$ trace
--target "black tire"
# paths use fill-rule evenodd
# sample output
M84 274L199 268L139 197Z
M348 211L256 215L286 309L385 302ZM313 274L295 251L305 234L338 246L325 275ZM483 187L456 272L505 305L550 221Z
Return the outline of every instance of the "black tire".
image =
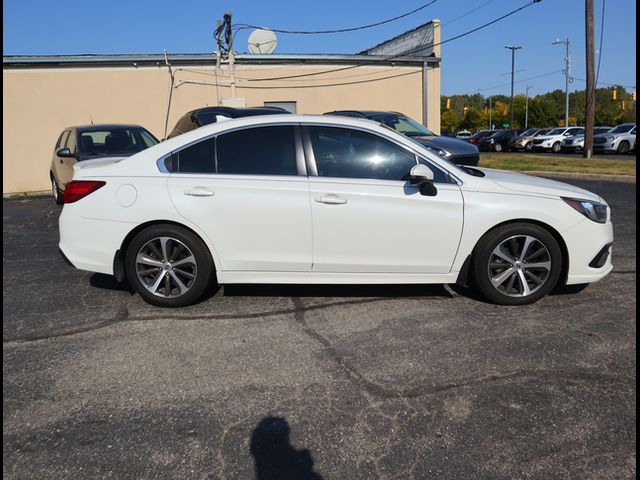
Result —
M503 149L502 145L500 143L496 143L494 147L494 150L497 152L501 152Z
M529 142L525 144L525 146L524 150L527 152L531 152L532 150L532 142Z
M561 149L561 142L555 142L552 146L552 152L555 153L559 153Z
M551 291L556 286L562 270L562 253L557 241L547 230L534 224L526 223L515 223L498 227L484 235L477 244L473 254L473 279L475 285L485 298L494 303L502 305L522 305L534 303ZM518 258L518 246L523 248L528 238L532 238L524 259ZM515 260L511 263L503 259L502 254ZM500 283L495 287L492 279ZM539 266L548 263L548 268ZM500 255L496 255L497 250L501 251ZM527 286L523 286L523 279Z
M50 174L52 193L54 200L57 205L61 205L64 203L63 200L64 195L62 191L58 188L57 183L53 174L51 172Z
M155 306L172 308L186 306L197 302L204 294L210 285L214 276L214 264L210 253L203 241L190 231L174 225L160 224L147 228L136 235L127 248L125 259L125 270L128 281L137 293L147 302ZM165 266L142 263L138 260L138 253L146 253L143 262L154 262ZM161 239L165 239L165 248L160 251ZM176 262L181 263L180 267L172 265Z
M630 145L629 142L625 141L621 141L617 149L617 153L620 154L626 154L628 153L630 149Z

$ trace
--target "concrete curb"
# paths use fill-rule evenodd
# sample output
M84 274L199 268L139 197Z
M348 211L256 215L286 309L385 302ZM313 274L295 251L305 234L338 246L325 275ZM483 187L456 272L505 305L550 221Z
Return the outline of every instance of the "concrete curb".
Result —
M636 183L636 176L626 175L615 175L593 174L588 174L565 172L530 171L523 171L520 173L537 176L563 178L572 179L595 180L630 183Z

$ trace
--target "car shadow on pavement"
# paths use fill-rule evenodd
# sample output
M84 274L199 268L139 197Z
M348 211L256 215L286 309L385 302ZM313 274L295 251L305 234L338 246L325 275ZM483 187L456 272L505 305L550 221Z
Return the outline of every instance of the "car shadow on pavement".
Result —
M135 293L133 289L127 281L120 282L116 280L114 276L98 273L94 273L89 280L90 285L96 288L115 291L121 291L128 292L133 295Z
M452 298L451 294L441 285L399 285L395 284L373 285L305 285L283 284L231 284L223 286L223 295L231 297L239 296L260 297L439 297Z
M255 462L255 480L322 480L322 476L313 471L313 461L310 451L306 449L296 450L289 442L290 428L287 421L280 417L265 417L258 424L252 432L250 450Z

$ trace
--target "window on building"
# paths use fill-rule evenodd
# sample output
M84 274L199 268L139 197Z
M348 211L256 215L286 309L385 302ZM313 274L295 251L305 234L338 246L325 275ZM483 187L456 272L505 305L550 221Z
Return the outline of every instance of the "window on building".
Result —
M276 107L281 108L293 114L297 114L297 103L294 101L282 101L280 102L276 101L271 102L264 102L264 107Z

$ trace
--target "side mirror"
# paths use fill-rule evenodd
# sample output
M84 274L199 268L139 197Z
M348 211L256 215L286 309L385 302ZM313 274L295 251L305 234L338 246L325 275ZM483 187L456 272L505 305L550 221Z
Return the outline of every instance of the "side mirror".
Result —
M425 183L429 183L433 182L434 178L434 174L432 170L427 166L423 164L419 164L411 168L410 174L410 183L413 185L421 185Z
M70 158L74 157L74 155L69 148L61 148L56 151L56 155L60 157L66 158Z
M434 177L433 171L427 166L423 164L419 164L411 168L409 179L411 184L419 187L420 195L427 196L435 196L437 193L437 189L433 183Z

